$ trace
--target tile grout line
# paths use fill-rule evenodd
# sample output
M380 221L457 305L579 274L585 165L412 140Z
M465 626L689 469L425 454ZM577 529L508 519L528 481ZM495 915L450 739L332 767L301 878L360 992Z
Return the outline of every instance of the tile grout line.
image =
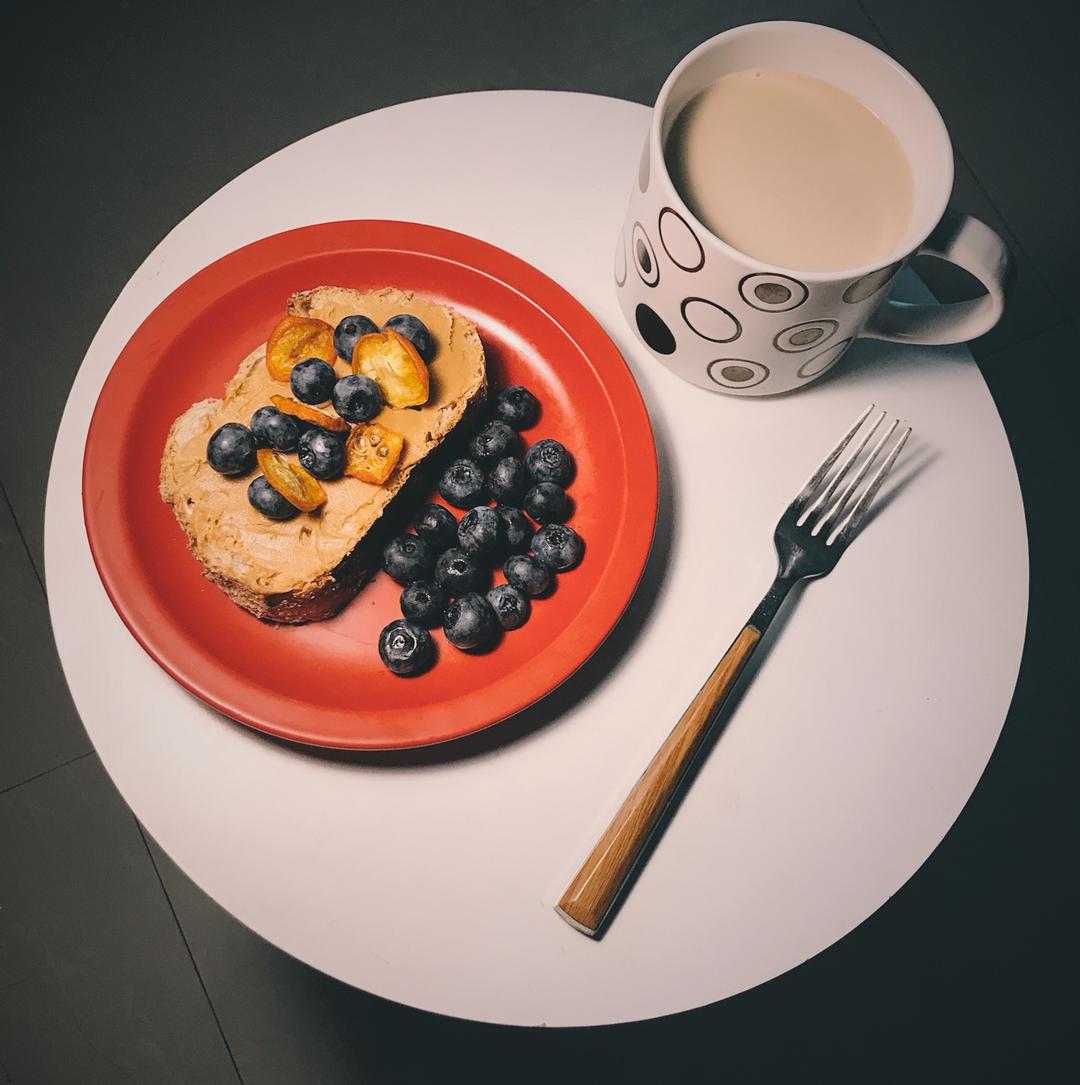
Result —
M177 929L189 958L232 1065L238 1081L244 1085L243 1079L218 1014L194 957L190 944L178 916L151 849L141 822L132 813L132 818L137 828Z
M1045 292L1056 301L1059 306L1065 305L1034 259L1029 255L1018 234L1013 228L991 195L965 154L954 144L950 132L950 143L953 143L953 153L969 173L976 187L986 201L992 211L998 216L1010 236L1011 244L1031 268ZM856 4L892 55L896 57L897 51L881 27L864 4L863 0L856 0Z
M149 860L202 991L230 1060L235 1074L241 1085L245 1084L228 1041L216 1009L210 996L191 949L190 945L151 850L142 826L133 813L132 818L143 843ZM90 750L0 790L0 798L30 783L43 778L58 770L95 755L95 750Z
M0 478L0 496L8 510L34 576L45 599L46 610L48 610L48 600L43 577L32 557L28 543L2 480ZM70 765L92 754L96 751L92 748L83 753L49 767L22 780L0 789L0 796L41 778L52 772Z
M58 770L71 765L93 755L96 752L92 749L32 775L23 780L0 789L0 797L10 793L26 785L42 778Z
M39 569L30 549L30 547L15 510L1 478L0 479L0 496L7 508L26 555L27 559L43 593L47 595L42 573Z
M141 823L131 814L136 826L150 862L200 986L238 1081L244 1085L237 1063L226 1036L217 1011L209 994L174 906L151 850ZM0 496L7 507L29 563L43 595L48 599L44 581L31 554L29 545L3 483L0 478ZM0 790L0 797L14 791L23 786L95 754L95 750L89 750Z
M1034 259L1027 251L1018 234L1008 222L1004 214L995 201L964 153L957 148L953 148L955 155L968 171L975 185L993 212L998 216L1008 232L1010 241L1016 252L1024 258L1045 292L1061 306L1063 302L1057 296L1052 284L1043 273Z
M983 363L995 359L1003 353L1029 343L1070 323L1071 317L1067 316L1054 321L1048 325L1032 331L1018 339L997 347L986 353L975 356L976 364L981 367Z

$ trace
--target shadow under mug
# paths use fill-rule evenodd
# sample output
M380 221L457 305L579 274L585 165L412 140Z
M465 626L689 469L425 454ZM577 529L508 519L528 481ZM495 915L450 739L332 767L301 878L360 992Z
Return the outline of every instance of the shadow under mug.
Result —
M614 273L619 301L628 322L652 353L676 374L699 387L736 395L769 395L800 389L829 370L858 336L921 344L965 342L988 331L1001 317L1012 266L1003 240L980 220L946 209L953 182L952 148L943 120L928 95L908 72L876 47L846 33L814 24L784 21L750 24L720 34L694 49L670 74L659 93L616 252ZM771 265L742 253L712 234L691 212L674 187L663 156L666 138L679 113L695 95L724 74L757 68L803 73L841 87L878 115L898 138L913 172L913 209L908 231L896 249L880 262L837 272L808 272ZM960 266L981 281L987 293L969 301L932 305L910 305L889 299L887 288L906 261L916 254L930 254Z

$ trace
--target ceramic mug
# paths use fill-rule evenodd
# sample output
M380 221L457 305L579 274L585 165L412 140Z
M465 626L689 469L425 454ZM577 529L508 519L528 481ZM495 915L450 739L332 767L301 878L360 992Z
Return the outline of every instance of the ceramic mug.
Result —
M1002 314L1010 268L1009 253L999 236L979 220L946 209L953 182L952 148L943 120L924 89L893 59L861 39L827 27L799 22L768 22L736 27L701 44L670 73L658 96L615 257L615 280L620 304L627 320L653 354L677 375L703 388L738 395L768 395L800 389L832 368L857 336L922 344L943 344L967 341L989 330ZM700 91L726 73L758 68L805 73L843 88L871 110L897 135L913 173L913 209L907 232L895 250L873 264L840 271L816 272L782 267L749 257L712 234L693 214L674 187L663 157L665 140L680 111ZM980 280L987 293L968 302L911 306L887 298L888 286L909 258L923 252L953 262Z

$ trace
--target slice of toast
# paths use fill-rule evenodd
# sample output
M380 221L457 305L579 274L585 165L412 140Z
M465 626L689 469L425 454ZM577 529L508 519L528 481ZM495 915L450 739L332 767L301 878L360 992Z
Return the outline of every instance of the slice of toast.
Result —
M265 343L250 354L226 386L224 398L196 402L173 423L166 442L160 470L160 492L187 535L189 548L202 565L204 574L239 605L264 620L299 624L331 617L355 595L377 565L361 544L415 468L431 454L487 392L484 350L473 323L450 308L402 290L386 288L364 293L341 287L325 286L294 295L288 302L288 313L319 318L334 327L346 315L364 314L380 325L396 313L412 313L426 324L437 345L430 367L431 388L428 403L420 408L384 409L375 420L405 435L405 445L398 468L384 485L372 485L347 476L324 483L329 499L321 511L282 522L267 519L249 504L246 491L251 477L236 480L219 475L207 464L206 447L210 435L226 421L247 424L255 410L270 403L271 394L291 395L288 386L271 378L265 365ZM340 376L352 371L340 358L335 365Z

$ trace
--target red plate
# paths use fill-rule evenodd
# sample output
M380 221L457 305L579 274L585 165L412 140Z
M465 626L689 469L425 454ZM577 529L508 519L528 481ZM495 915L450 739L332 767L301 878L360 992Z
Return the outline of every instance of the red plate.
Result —
M657 511L657 466L651 427L639 391L619 352L593 317L556 283L516 257L470 237L427 226L391 221L346 221L306 227L265 238L225 256L183 283L143 322L118 358L101 392L88 433L83 466L83 504L89 542L100 576L117 611L143 647L168 673L205 702L252 727L302 743L345 748L404 748L456 738L504 719L548 693L585 662L608 634L631 598L647 559ZM542 420L526 436L530 443L546 435L565 440L579 467L570 492L577 506L572 522L586 541L586 555L576 570L560 575L553 596L535 602L531 619L488 654L473 656L454 649L436 632L439 661L427 674L406 681L385 671L375 648L380 628L398 616L398 586L381 573L333 620L294 628L258 622L204 578L171 511L158 497L158 469L171 422L195 400L219 396L241 360L266 338L291 293L324 284L368 289L395 284L451 305L475 321L486 348L491 384L523 383L543 402Z

